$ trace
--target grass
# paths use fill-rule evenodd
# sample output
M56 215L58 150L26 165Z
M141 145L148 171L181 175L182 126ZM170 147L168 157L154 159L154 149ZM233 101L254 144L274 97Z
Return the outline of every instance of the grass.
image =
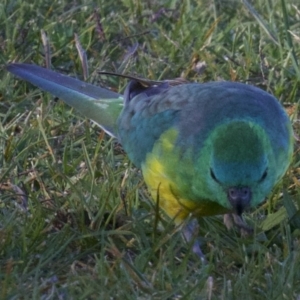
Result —
M34 63L45 66L45 51L49 52L53 68L69 75L83 78L82 64L74 41L75 32L86 54L89 71L87 81L122 92L127 80L98 75L97 70L120 72L157 80L182 76L192 81L229 80L249 83L260 87L275 95L287 108L295 129L295 136L299 136L298 103L300 92L300 71L298 59L300 55L300 10L293 0L255 1L218 0L210 1L142 1L138 0L96 1L40 1L3 0L0 5L0 57L1 61L0 108L0 299L300 299L300 263L299 166L298 141L296 142L294 159L288 172L263 206L245 214L246 221L254 227L256 234L247 238L241 237L238 232L227 232L220 217L200 219L200 235L208 262L205 266L193 254L189 246L183 244L179 231L153 207L140 172L129 161L119 144L105 136L101 130L57 99L8 74L4 67L5 63L13 61ZM41 29L45 32L51 49L43 46Z

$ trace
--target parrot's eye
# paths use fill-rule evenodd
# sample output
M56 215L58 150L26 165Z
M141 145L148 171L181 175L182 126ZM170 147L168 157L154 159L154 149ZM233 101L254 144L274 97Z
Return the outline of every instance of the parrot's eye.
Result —
M259 181L260 182L261 182L267 177L268 171L267 169L266 169L263 174Z
M210 169L210 174L212 178L215 182L220 183L218 179L216 177L212 169Z

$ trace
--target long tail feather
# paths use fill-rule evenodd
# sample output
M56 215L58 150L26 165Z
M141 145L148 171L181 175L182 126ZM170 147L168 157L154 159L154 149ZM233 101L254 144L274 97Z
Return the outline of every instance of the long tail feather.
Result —
M6 66L7 70L15 75L52 94L60 98L69 105L80 111L84 116L94 121L104 130L110 135L114 137L117 135L116 122L123 106L123 97L122 95L100 87L95 86L67 76L58 73L32 64L22 64L14 63Z

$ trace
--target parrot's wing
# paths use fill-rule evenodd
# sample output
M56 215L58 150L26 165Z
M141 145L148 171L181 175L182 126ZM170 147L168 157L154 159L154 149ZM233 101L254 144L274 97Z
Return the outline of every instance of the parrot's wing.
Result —
M58 73L32 64L24 64L14 63L6 66L7 70L15 75L52 94L58 97L68 104L81 112L86 117L94 121L104 130L110 135L114 137L117 135L117 119L123 108L123 97L122 95L100 87L95 86L67 76Z

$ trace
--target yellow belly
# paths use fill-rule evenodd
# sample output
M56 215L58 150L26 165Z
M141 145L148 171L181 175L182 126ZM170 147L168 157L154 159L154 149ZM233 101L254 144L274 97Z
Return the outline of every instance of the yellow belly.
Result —
M147 155L146 160L142 166L143 176L153 199L155 202L159 201L159 205L170 218L174 219L176 223L180 223L191 214L193 216L205 216L221 214L228 212L227 209L213 201L202 199L189 199L183 196L179 196L180 192L180 186L173 182L173 176L166 169L166 161L168 160L173 162L174 174L177 170L179 157L173 151L175 140L177 136L177 132L172 129L162 135L160 139L155 146L153 151Z

